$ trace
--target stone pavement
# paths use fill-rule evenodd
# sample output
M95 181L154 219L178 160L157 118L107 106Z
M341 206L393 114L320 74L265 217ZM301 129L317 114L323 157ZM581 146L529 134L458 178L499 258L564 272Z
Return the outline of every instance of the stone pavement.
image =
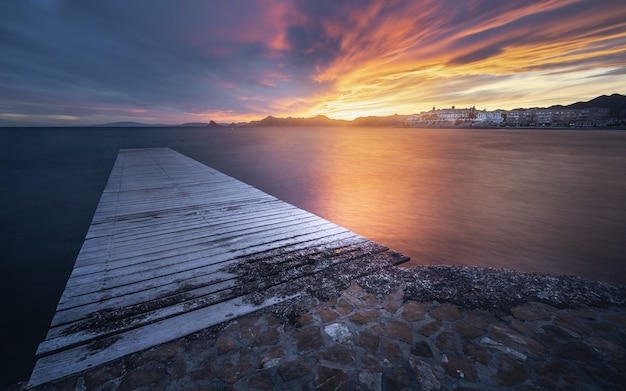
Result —
M338 297L325 301L312 298L289 316L276 316L270 311L250 315L124 358L66 379L38 387L33 390L306 390L464 390L617 390L626 388L626 312L623 307L560 309L537 302L531 302L502 311L468 310L449 303L406 301L402 289L385 295L369 293L354 283Z

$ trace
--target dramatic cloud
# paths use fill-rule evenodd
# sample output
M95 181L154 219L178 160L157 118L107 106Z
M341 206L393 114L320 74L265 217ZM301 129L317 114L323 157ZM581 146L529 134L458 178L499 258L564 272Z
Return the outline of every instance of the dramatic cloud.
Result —
M626 76L626 8L621 0L524 0L509 2L494 0L453 1L449 0L362 0L347 2L332 0L188 0L177 2L158 0L129 1L9 0L0 3L0 124L80 124L127 120L168 123L215 120L228 121L257 119L269 115L313 116L322 113L336 118L418 112L432 106L469 105L493 109L566 103L624 90Z

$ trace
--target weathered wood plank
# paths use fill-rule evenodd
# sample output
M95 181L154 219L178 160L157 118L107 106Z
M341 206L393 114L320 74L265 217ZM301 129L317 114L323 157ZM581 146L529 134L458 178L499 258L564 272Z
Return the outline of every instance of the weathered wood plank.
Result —
M52 323L53 327L82 319L97 311L105 309L132 305L140 303L150 295L159 297L178 291L181 287L203 284L209 285L221 282L232 277L231 273L227 272L227 268L240 262L240 258L232 258L224 256L224 263L204 265L198 268L161 276L148 281L144 281L140 284L130 284L103 289L78 296L67 298L65 302L60 302L59 306ZM327 242L314 247L320 251L331 251L363 243L363 240L339 240L334 242ZM291 253L312 248L301 244L296 246L288 247L280 250L280 256L286 256Z
M294 297L277 298L269 300L261 305L248 304L241 296L237 298L193 311L185 313L177 317L164 319L141 328L134 329L124 334L111 336L95 341L90 344L73 347L48 356L41 357L36 364L27 387L31 388L102 364L125 356L193 333L226 321L293 298Z
M131 275L121 278L111 278L118 276L108 274L104 270L102 273L111 277L104 279L100 277L94 281L87 278L83 280L74 279L69 281L60 302L70 301L73 297L96 291L103 291L118 286L125 286L130 284L143 282L142 287L149 287L154 279L161 276L169 276L174 277L184 272L197 273L204 267L210 266L223 267L222 263L226 261L256 254L261 252L296 244L312 242L317 239L330 238L337 234L342 234L342 228L337 228L322 233L314 232L297 238L291 237L281 238L273 242L249 246L244 243L224 243L222 248L176 254L174 258L167 256L154 257L151 262L149 257L136 257L142 261L154 263L151 274L141 276ZM343 233L347 239L358 237L352 233Z
M201 282L207 283L219 279L222 270L246 257L241 257L236 254L232 257L225 254L217 255L224 262L204 263L198 262L199 267L188 269L154 278L141 284L133 284L118 286L113 286L71 297L67 297L59 302L58 310L52 325L70 321L66 318L56 318L63 316L64 311L70 310L76 307L82 307L75 319L100 309L124 305L130 305L140 302L147 295L153 294L158 295L167 294L176 290L182 285L195 285ZM361 243L366 240L352 236L348 233L342 233L331 237L327 237L313 241L303 242L279 248L276 254L286 254L311 248L318 248L322 250L331 250ZM261 251L250 255L251 257L269 253ZM91 308L84 308L88 304Z
M82 247L58 305L45 341L37 348L39 357L28 386L35 386L177 338L299 295L313 283L318 273L326 273L322 279L325 285L336 267L347 271L351 262L386 249L346 229L279 200L272 196L169 149L120 150ZM368 273L369 267L360 265L354 274ZM261 293L265 301L257 300Z
M230 289L236 286L236 274L222 272L215 275L220 275L220 280L211 286L203 284L197 287L191 284L187 290L179 290L169 296L161 296L158 300L164 300L168 305L154 304L149 301L143 301L143 305L136 310L127 305L114 306L113 308L125 308L128 314L124 316L123 321L113 325L106 325L106 335L115 334L151 323L157 320L177 315L182 313L241 295L240 290ZM288 268L272 268L271 272L264 272L264 277L274 276L267 279L267 287L279 285L299 279L332 267L343 262L349 262L364 255L382 251L384 248L373 249L372 246L352 246L333 249L335 256L322 263L312 264L310 259L325 252L315 249L304 256L300 254L292 259L281 262L283 266L288 263ZM53 351L58 339L69 345L84 343L102 336L103 332L99 326L99 322L92 318L51 329L45 345L40 347L41 354L48 349ZM75 329L81 330L68 335L65 331ZM97 314L102 317L107 314Z
M156 232L145 232L135 236L123 237L123 242L119 240L111 241L103 240L100 244L96 242L85 242L87 249L80 253L86 258L99 257L104 250L110 259L116 258L117 254L126 254L129 258L135 249L144 252L146 248L152 247L152 252L159 248L170 247L174 244L187 246L196 243L203 243L209 238L219 239L238 236L297 225L309 222L319 222L319 218L301 213L291 213L289 214L282 214L262 219L258 217L250 220L237 220L229 223L215 224L211 222L196 226L194 230L186 229L180 229L163 234Z
M199 207L186 209L168 213L161 213L157 216L149 216L137 217L132 220L120 221L98 224L92 224L87 234L86 239L101 238L111 238L112 229L115 229L116 235L121 235L122 237L128 233L131 234L163 225L185 223L186 221L205 220L209 219L213 220L228 219L227 213L238 217L240 216L245 217L255 213L261 213L266 212L277 213L292 212L293 208L287 208L277 202L271 202L249 203L238 205L235 207L203 209Z

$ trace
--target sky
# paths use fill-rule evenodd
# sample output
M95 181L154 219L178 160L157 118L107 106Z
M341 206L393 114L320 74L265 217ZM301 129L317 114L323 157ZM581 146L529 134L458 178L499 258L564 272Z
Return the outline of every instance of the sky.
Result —
M567 104L613 93L626 93L626 3L622 0L350 0L4 0L0 2L0 126L29 125L77 125L127 121L174 124L186 122L234 122L261 119L269 115L281 117L310 117L321 114L340 120L372 115L412 114L438 107L471 107L490 110Z

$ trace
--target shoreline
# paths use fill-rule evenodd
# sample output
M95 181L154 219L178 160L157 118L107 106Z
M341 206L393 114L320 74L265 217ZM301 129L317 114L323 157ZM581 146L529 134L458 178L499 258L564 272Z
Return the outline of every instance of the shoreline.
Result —
M572 276L558 276L474 267L426 266L383 268L368 276L351 279L349 268L335 276L333 281L315 281L301 297L123 358L73 376L37 387L31 390L95 389L120 390L139 388L211 387L217 389L281 389L311 385L341 389L394 387L408 389L416 384L425 389L456 387L487 387L491 389L547 389L562 387L597 389L623 384L626 353L626 286L592 281ZM6 390L22 390L22 383Z

